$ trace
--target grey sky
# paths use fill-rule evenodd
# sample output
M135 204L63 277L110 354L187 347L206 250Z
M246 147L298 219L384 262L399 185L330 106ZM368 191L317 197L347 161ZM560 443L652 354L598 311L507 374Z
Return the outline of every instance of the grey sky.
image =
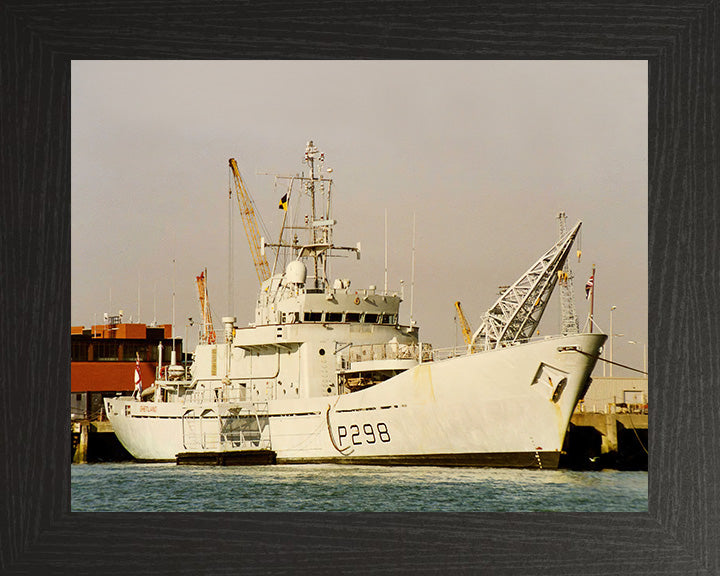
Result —
M512 283L557 239L559 210L567 212L569 226L582 219L582 261L572 260L581 325L589 312L583 289L593 264L597 265L595 319L604 332L610 332L610 306L616 306L614 360L642 368L642 344L647 342L647 64L643 61L592 62L442 61L339 61L107 62L75 61L72 67L72 324L90 326L108 312L122 311L137 321L139 296L140 321L171 322L174 257L176 335L182 338L187 317L199 318L195 275L208 268L210 301L217 324L227 312L228 158L235 157L266 225L276 235L282 214L276 207L282 191L273 187L273 177L256 173L293 174L300 172L306 141L312 139L324 153L335 180L336 242L347 246L362 241L362 259L333 259L330 277L350 277L355 287L384 284L384 209L389 213L389 288L399 290L401 278L406 284L403 322L409 316L413 211L417 221L414 314L424 340L441 347L463 342L454 320L454 300L460 300L473 327L495 299L498 286ZM235 313L242 326L251 320L258 285L236 203L234 207ZM540 327L543 335L559 331L559 305L550 305ZM615 376L630 374L615 368Z

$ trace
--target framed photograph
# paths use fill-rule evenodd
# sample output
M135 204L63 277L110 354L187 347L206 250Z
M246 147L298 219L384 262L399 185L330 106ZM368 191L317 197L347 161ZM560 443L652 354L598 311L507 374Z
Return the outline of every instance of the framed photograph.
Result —
M717 156L714 47L718 4L652 5L502 5L434 8L428 4L316 6L175 6L170 14L159 5L79 7L62 3L41 7L12 2L3 9L2 182L7 193L3 215L3 331L7 362L2 475L5 518L0 547L0 567L9 574L37 570L76 574L106 569L141 573L261 571L266 572L483 572L497 574L713 573L718 570L716 483L713 383L715 349L712 290L716 172L710 159ZM86 316L137 294L143 316L149 318L150 289L137 280L151 272L129 265L138 250L160 253L165 266L156 278L173 278L172 260L190 262L183 273L196 275L207 234L215 247L208 269L240 266L240 226L236 221L235 254L227 254L228 194L234 174L222 165L235 155L251 191L265 177L264 211L280 222L286 191L258 171L300 170L275 157L307 159L310 140L321 146L340 192L342 179L353 193L335 206L350 229L341 245L364 253L363 289L385 292L385 268L410 309L398 324L426 317L429 333L449 349L464 337L456 301L463 301L474 334L482 335L482 315L494 301L558 239L558 212L566 211L568 231L584 219L582 255L572 254L580 324L588 318L584 296L589 277L600 299L593 321L615 340L604 352L618 378L628 366L652 372L651 451L644 509L627 501L628 486L619 486L616 507L610 490L603 494L605 512L579 501L576 506L521 513L517 505L491 511L483 502L425 510L400 504L422 484L374 494L374 511L321 512L312 504L330 497L321 489L303 514L234 509L219 516L207 502L182 514L160 511L120 514L108 503L94 503L107 514L73 511L71 492L70 369L72 315ZM557 102L575 122L553 126L556 147L543 138L529 142L511 131L545 134L541 111L551 108L554 93L535 93L527 85L563 87L563 63L584 81L563 91ZM602 139L616 135L607 161L582 166L557 153L560 141L593 152L596 142L574 140L578 122ZM130 277L128 294L102 292L94 303L74 270L85 245L88 269L116 286L114 273ZM121 495L128 503L187 496L152 477L152 466ZM220 120L204 96L225 86L234 90L233 64L250 85L237 88L238 113ZM529 384L545 402L562 401L558 367L550 363L533 372ZM255 294L232 293L240 272L232 282L217 273L216 302L252 314ZM495 65L513 74L479 90L476 78L458 91L463 71ZM639 134L633 90L639 62L646 72L646 143ZM488 284L476 287L466 261L483 252L500 256L501 265L483 270ZM352 441L351 428L326 411L325 424L333 441ZM498 131L477 134L477 118L462 112L491 109ZM394 431L358 420L358 438L394 438ZM382 70L375 93L349 89L368 71ZM291 140L285 137L293 93L298 114L310 110ZM343 100L357 105L346 125L328 120ZM218 183L188 180L191 154L203 179L219 164ZM195 476L193 490L202 498L224 485ZM452 97L421 122L417 102L430 107L437 95ZM413 183L412 189L375 187L376 176ZM181 205L196 225L161 220ZM614 404L642 405L643 398L630 386ZM439 254L461 254L440 274L432 266ZM470 501L478 496L458 487L457 478L436 478ZM583 109L567 93L604 96ZM563 310L548 308L546 318L562 333ZM107 152L117 143L129 155L125 167ZM377 101L392 106L372 120L365 109ZM468 246L468 223L476 221L481 241ZM268 76L269 92L258 90L253 68ZM75 137L83 137L85 162L76 165ZM628 117L602 115L613 99ZM194 230L195 243L178 242L180 228ZM318 118L327 126L325 135L306 134ZM591 250L624 256L592 262ZM626 82L600 75L630 69ZM254 98L257 116L241 108L247 98ZM645 230L647 258L634 242ZM518 96L530 103L521 112L510 104ZM192 281L181 298L194 307ZM118 227L136 231L124 246ZM261 112L277 124L263 133ZM519 72L534 61L544 73ZM372 233L360 250L354 235ZM409 85L414 91L405 99L396 87ZM593 189L571 189L586 177ZM146 87L147 107L134 107ZM402 509L381 507L383 495ZM516 94L497 90L518 81ZM150 87L174 88L169 97ZM438 194L412 194L426 186ZM244 275L254 274L246 255ZM645 161L646 179L635 169ZM219 76L202 78L214 66ZM389 203L387 227L382 199ZM352 498L340 489L334 499ZM510 482L505 475L487 481Z

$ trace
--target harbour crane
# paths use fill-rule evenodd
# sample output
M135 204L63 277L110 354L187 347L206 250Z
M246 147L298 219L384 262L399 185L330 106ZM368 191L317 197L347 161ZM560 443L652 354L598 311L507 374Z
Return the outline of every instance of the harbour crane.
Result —
M484 316L481 325L472 336L472 345L483 350L489 350L528 341L535 332L556 284L560 279L558 272L562 271L571 248L579 232L582 223L578 222L573 229L568 232L510 287L505 290ZM566 276L562 273L563 282Z
M270 277L270 270L268 262L263 252L258 226L257 220L253 206L253 202L245 186L237 165L236 160L230 157L229 164L232 172L235 191L250 249L258 278L261 284Z
M465 341L468 346L471 346L473 333L467 320L461 307L461 303L458 301L455 302L455 307L457 311L458 317Z
M558 271L558 275L560 287L561 316L562 322L562 335L579 333L579 325L575 306L575 302L573 280L574 276L570 266L569 259L566 259L562 269ZM558 214L559 228L560 239L567 234L566 219L565 211ZM579 263L582 251L580 244L580 238L578 238L578 245L577 254Z
M207 289L206 276L207 270L205 269L196 279L198 288L202 319L202 326L200 340L203 343L212 344L216 343L216 334L213 326L211 314L209 308Z

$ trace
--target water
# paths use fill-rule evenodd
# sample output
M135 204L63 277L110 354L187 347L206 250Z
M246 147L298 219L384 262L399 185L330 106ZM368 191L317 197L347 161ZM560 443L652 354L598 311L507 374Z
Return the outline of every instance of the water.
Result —
M466 511L489 512L553 511L574 512L646 512L648 508L648 472L543 470L528 470L473 468L351 466L329 464L244 467L212 467L180 466L173 464L108 463L102 464L73 465L71 469L71 511L105 511L244 512L255 511L280 512L303 511L403 512L420 511L451 512Z

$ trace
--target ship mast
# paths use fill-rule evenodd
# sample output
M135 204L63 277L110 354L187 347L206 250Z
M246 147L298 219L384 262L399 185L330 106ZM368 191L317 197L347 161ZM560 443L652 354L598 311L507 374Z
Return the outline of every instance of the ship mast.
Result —
M304 193L310 198L310 214L306 217L305 228L308 240L306 244L301 244L295 235L290 242L283 242L284 233L297 229L291 226L286 226L284 217L278 244L264 243L264 247L272 247L290 249L296 259L313 258L313 281L315 289L325 289L328 284L328 257L333 255L332 250L354 251L359 259L360 245L353 247L334 246L332 239L332 228L336 222L331 219L331 201L332 179L324 178L322 174L322 167L324 163L324 153L320 152L313 142L309 141L305 149L304 161L309 169L309 176L280 176L276 177L290 180L290 185L287 193L283 198L289 205L292 194L292 186L295 181L303 182ZM318 195L325 195L325 201L324 208Z
M311 200L311 216L309 224L311 235L311 244L318 247L320 243L327 245L327 226L324 227L322 237L318 236L319 228L315 225L316 219L316 205L315 186L316 182L315 167L316 156L321 163L324 159L324 155L320 154L319 151L312 141L309 141L306 148L305 155L305 162L308 166L310 170L310 178L305 181L306 192L309 196ZM318 288L321 283L319 276L319 271L323 270L323 281L325 278L327 270L325 264L325 257L324 251L317 250L313 252L314 268L314 276L315 288Z

